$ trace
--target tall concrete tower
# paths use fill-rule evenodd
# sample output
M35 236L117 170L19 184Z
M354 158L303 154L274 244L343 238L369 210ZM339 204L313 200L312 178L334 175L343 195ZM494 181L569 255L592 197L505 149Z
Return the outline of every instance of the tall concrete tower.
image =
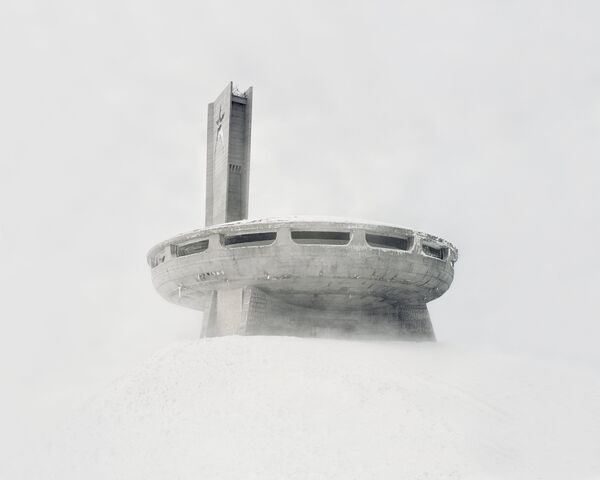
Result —
M426 304L448 291L453 280L458 251L450 242L436 236L404 227L343 219L288 218L247 220L252 89L240 94L230 82L226 88L208 108L206 227L165 240L150 250L148 259L155 288L168 301L204 312L203 332L205 336L271 334L309 336L381 335L426 340L436 339Z
M251 144L252 86L243 93L235 90L231 81L225 89L208 108L207 168L206 175L206 204L205 224L208 226L246 219L248 214L250 150Z

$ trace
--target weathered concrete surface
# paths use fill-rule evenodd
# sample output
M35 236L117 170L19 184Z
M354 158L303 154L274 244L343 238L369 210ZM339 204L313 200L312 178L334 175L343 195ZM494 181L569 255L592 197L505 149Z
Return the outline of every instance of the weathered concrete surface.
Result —
M252 88L242 93L235 90L231 82L208 108L206 199L206 228L177 236L154 247L148 254L154 286L161 295L169 301L204 312L204 336L268 334L311 336L333 336L367 334L401 336L431 340L435 338L426 304L444 293L452 283L457 250L447 241L424 233L392 226L342 220L270 219L246 222L248 213Z
M248 210L252 103L252 87L242 93L236 92L231 81L226 88L208 108L207 160L205 222L207 226L239 220L247 218Z
M319 336L374 333L434 339L426 303L442 295L452 282L457 251L448 241L404 228L348 221L323 221L288 219L269 220L237 222L215 226L181 235L158 245L150 251L148 257L155 286L164 299L205 312L205 334L211 336L238 334L289 334L305 336ZM373 238L393 245L373 244ZM343 239L331 239L334 234Z
M435 337L426 305L392 305L380 306L376 309L366 307L359 310L351 310L335 308L315 308L289 303L285 297L275 296L258 288L244 288L240 289L214 291L218 301L206 312L207 320L204 325L203 336L246 335L291 335L307 337L380 336L405 337L432 341Z

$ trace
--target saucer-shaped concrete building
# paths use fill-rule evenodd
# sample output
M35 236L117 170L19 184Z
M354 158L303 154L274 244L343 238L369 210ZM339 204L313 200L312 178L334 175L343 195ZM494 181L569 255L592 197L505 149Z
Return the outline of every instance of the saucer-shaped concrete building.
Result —
M148 255L154 286L165 300L204 312L204 332L205 336L266 334L312 336L381 335L430 340L435 338L426 303L442 295L452 284L457 251L452 244L438 237L405 228L354 220L297 217L247 220L252 100L252 89L237 93L231 83L208 108L206 207L206 227L173 237L153 247Z

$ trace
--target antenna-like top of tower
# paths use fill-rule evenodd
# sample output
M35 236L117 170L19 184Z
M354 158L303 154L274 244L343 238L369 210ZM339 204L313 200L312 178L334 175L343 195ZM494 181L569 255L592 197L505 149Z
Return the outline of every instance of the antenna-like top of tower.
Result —
M243 98L247 98L247 91L243 91L236 85L232 83L232 95L238 97Z

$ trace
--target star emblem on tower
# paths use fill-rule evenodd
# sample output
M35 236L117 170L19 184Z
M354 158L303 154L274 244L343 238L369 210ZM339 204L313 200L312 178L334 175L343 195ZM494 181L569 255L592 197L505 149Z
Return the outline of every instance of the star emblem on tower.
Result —
M216 119L217 132L216 133L217 137L217 141L219 141L223 142L223 120L225 116L225 115L222 111L222 107L219 107L219 114Z

